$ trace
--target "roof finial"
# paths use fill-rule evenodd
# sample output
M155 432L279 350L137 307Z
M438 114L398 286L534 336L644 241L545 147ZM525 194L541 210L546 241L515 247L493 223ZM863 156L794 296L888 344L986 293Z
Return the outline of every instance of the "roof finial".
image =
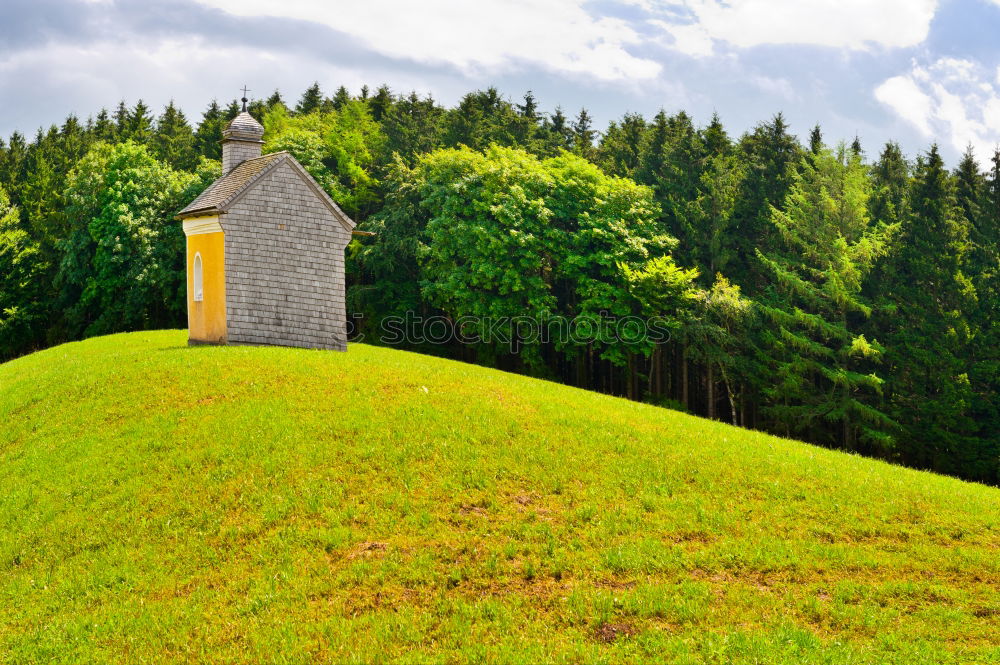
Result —
M250 90L244 85L243 89L242 87L243 96L241 100L243 105L242 107L242 111L245 112L247 111L247 103L248 101L247 94Z

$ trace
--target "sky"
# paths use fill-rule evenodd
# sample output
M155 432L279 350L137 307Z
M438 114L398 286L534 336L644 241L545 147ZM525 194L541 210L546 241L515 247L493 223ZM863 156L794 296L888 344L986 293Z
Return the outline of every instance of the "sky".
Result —
M0 0L0 137L60 122L71 112L85 118L124 99L130 106L140 98L159 111L172 98L195 123L211 99L230 102L245 83L254 97L265 97L278 88L291 103L315 80L329 95L341 84L356 93L362 85L388 84L395 92L427 94L451 106L467 91L493 85L515 102L530 88L546 112L560 105L569 116L586 106L600 129L626 112L688 111L703 126L715 111L735 136L781 111L802 140L818 122L828 142L858 138L872 157L892 138L912 157L936 141L952 165L970 144L984 165L1000 141L1000 0L419 0Z

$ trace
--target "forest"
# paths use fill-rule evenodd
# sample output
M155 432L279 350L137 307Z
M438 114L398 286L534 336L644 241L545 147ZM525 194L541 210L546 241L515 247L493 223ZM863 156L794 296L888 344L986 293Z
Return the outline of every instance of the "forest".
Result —
M893 141L868 153L859 140L828 142L818 125L800 142L780 113L737 137L715 116L702 125L686 113L625 114L599 132L588 112L543 111L533 93L512 101L493 89L470 92L449 108L429 97L364 87L356 95L341 87L329 96L315 83L294 102L277 93L251 103L249 110L266 128L264 152L289 150L369 236L357 237L347 249L348 302L356 338L379 344L386 323L415 315L452 322L468 334L488 319L507 321L509 335L403 343L414 350L515 371L975 481L1000 483L1000 153L977 157L970 148L952 169L935 146L909 157ZM173 215L220 175L221 131L241 106L211 102L195 124L172 103L158 113L140 101L40 130L30 140L19 132L0 142L0 362L61 342L122 331L186 327L183 231ZM518 325L555 318L594 322L586 339L523 337ZM669 335L629 336L607 321L658 320Z

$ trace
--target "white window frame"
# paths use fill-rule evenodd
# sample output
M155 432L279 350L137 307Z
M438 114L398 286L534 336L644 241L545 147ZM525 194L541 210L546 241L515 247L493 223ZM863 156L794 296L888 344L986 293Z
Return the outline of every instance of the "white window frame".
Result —
M200 252L196 252L193 261L193 302L203 302L203 261Z

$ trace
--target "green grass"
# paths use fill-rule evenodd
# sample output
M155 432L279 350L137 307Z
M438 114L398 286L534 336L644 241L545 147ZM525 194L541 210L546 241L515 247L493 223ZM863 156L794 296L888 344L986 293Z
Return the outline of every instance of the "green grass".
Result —
M181 330L111 336L68 344L0 365L0 663L385 662L969 663L1000 662L1000 491L743 430L657 408L465 364L356 344L346 354L273 348L188 348Z

